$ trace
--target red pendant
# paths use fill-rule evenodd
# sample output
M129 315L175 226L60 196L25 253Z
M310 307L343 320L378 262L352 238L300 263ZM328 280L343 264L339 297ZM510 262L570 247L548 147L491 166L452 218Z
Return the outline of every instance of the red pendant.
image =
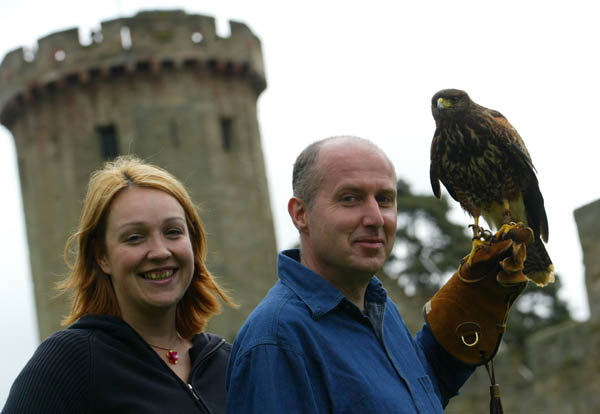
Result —
M178 352L171 350L170 350L166 353L166 357L169 362L169 363L174 365L177 364L177 363L179 359Z

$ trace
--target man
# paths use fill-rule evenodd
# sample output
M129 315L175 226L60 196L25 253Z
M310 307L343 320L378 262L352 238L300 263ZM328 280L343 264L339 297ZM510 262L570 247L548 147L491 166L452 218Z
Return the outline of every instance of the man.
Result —
M354 137L333 137L312 144L301 153L294 166L293 179L294 196L288 202L288 212L300 235L302 249L280 252L278 266L279 280L244 324L234 344L228 371L228 413L443 413L443 408L474 370L473 364L462 363L443 348L429 323L413 338L393 303L374 274L382 268L393 247L396 229L396 175L392 163L378 147L366 140ZM437 303L434 299L432 326L455 324L453 320L440 319ZM470 331L460 335L467 344L478 343ZM497 266L499 251L496 247L490 250ZM512 241L502 242L502 254Z

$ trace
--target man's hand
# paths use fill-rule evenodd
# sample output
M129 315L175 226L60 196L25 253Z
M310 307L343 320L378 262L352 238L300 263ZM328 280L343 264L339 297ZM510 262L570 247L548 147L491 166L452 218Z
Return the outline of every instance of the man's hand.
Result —
M533 232L528 228L520 226L515 228L501 238L492 238L490 242L486 242L475 254L470 265L462 262L459 269L425 306L425 318L438 342L451 354L460 361L472 365L481 365L490 360L497 352L501 338L506 329L506 322L510 307L526 287L527 279L522 271L526 255L525 243L531 240Z

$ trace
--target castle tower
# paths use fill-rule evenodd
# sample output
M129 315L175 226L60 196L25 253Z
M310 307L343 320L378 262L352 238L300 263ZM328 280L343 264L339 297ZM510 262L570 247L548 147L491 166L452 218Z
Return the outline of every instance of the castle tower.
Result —
M208 266L241 306L239 310L227 309L211 322L209 329L232 339L238 328L275 280L276 245L257 116L257 98L266 86L260 41L244 24L230 21L230 38L217 37L214 18L178 11L152 11L104 22L89 47L79 44L77 28L59 32L40 38L35 56L25 60L22 48L8 53L0 65L0 122L12 132L16 145L40 335L42 340L60 327L60 320L68 312L65 297L55 298L54 284L67 273L62 258L62 250L68 236L76 227L89 175L105 161L119 154L133 153L172 172L188 187L194 200L200 204L208 238Z

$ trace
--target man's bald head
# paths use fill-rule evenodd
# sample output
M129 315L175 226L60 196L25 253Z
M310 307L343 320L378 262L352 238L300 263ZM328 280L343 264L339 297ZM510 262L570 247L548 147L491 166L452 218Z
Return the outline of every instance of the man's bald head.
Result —
M294 164L292 182L294 196L302 200L306 205L308 209L310 209L326 172L322 167L321 169L318 162L321 151L335 151L337 146L354 145L369 147L379 152L392 164L382 150L369 140L363 138L352 136L335 136L316 141L311 144L304 149L297 158Z

